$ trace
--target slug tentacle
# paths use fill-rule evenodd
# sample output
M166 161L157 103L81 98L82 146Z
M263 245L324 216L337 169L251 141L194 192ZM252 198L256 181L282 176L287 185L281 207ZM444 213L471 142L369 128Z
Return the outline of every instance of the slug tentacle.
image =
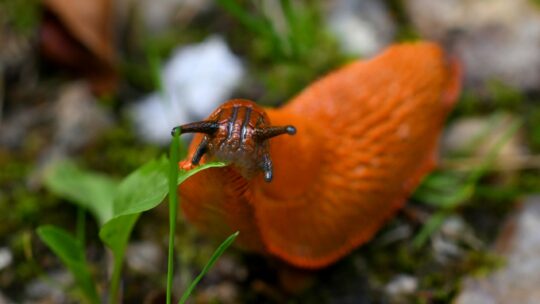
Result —
M296 133L296 129L294 126L288 125L286 126L275 126L260 128L255 129L255 133L254 135L257 140L263 141L271 138L277 136L284 134L294 135Z
M180 130L180 134L189 133L199 133L212 134L216 132L219 128L219 124L215 121L201 121L197 122L194 122L172 128L171 135L173 135L176 130Z
M208 145L209 141L208 136L204 136L202 140L194 154L191 161L192 165L196 166L197 165L198 165L203 155L207 152L208 148Z
M284 134L294 135L297 131L292 125L280 126L271 126L268 116L264 110L253 102L248 100L234 99L222 105L211 114L207 120L186 124L173 128L172 133L178 129L183 133L205 133L191 157L191 165L198 165L205 154L207 159L229 162L246 178L250 179L262 170L265 182L270 182L273 176L272 163L269 152L268 139Z

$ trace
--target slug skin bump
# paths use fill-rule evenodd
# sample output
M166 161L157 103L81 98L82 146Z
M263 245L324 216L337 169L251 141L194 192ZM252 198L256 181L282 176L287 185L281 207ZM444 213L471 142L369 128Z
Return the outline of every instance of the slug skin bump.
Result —
M460 66L447 58L438 45L426 42L395 45L371 60L353 62L316 81L280 109L263 109L247 100L230 100L197 126L206 128L206 132L196 134L190 146L187 159L178 164L186 169L211 160L229 161L230 166L207 169L195 175L179 186L179 193L183 201L182 208L188 220L202 232L222 239L236 231L241 231L236 244L245 249L275 256L297 267L316 269L332 264L358 246L370 240L381 227L403 204L425 175L435 166L438 139L445 120L460 92Z

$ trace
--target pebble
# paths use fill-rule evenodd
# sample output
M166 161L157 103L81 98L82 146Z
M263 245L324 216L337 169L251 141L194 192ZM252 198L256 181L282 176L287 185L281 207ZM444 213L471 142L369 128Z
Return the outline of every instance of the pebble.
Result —
M147 32L152 35L162 35L173 28L180 26L188 25L191 20L198 15L209 10L213 5L213 1L207 0L155 0L151 1L143 0L115 0L115 4L117 8L115 12L118 18L120 23L127 23L133 17L131 11L136 10L138 19L142 24Z
M37 167L29 176L27 181L30 188L35 189L41 185L44 172L48 166L52 166L54 162L65 158L69 155L80 150L97 138L107 129L112 125L113 120L109 113L97 103L96 99L93 95L89 86L86 82L81 81L67 84L60 90L59 96L55 103L52 118L55 124L54 133L50 145L40 154Z
M466 81L469 87L482 87L495 79L514 87L525 90L532 90L537 89L540 82L540 53L537 48L540 43L540 10L529 0L499 0L481 1L459 0L412 0L404 2L412 22L424 38L438 41L443 43L463 61L466 72Z
M46 278L37 278L29 282L25 287L26 301L25 303L66 303L68 298L65 290L74 283L73 276L66 270L59 270L57 271L49 272Z
M8 267L12 264L13 260L13 255L10 249L6 247L1 247L0 250L0 271Z
M492 153L505 134L511 127L517 123L519 119L511 114L505 113L490 117L481 116L460 118L451 124L447 129L443 138L442 145L443 154L450 157L454 157L459 156L461 165L456 164L456 169L461 169L472 168L484 161L487 156ZM509 138L499 147L493 164L500 170L505 169L509 170L519 168L526 159L529 154L522 132L519 130L513 134L509 134Z
M440 228L432 237L432 244L434 256L437 261L442 264L445 264L460 258L466 253L466 249L472 248L477 250L485 246L475 235L471 227L459 216L454 215L445 219Z
M392 279L385 287L385 291L388 296L392 299L397 299L404 296L410 295L416 292L418 288L418 280L416 277L405 274L399 274Z
M396 27L383 1L373 0L340 0L334 2L330 10L328 21L330 29L336 37L344 53L355 56L372 56L388 45L393 41L396 31Z
M223 38L219 36L212 36L200 43L186 46L176 50L169 61L165 65L162 71L163 88L164 92L151 94L132 106L129 110L134 121L136 129L145 141L164 145L170 143L170 132L173 127L189 122L206 118L218 105L226 101L231 95L233 91L240 83L245 72L242 62L230 50Z
M139 242L134 242L128 245L126 256L126 260L128 267L137 272L144 274L156 274L162 271L163 262L165 259L164 253L158 245L152 242L148 241L143 241Z
M495 249L495 253L502 255L506 261L503 267L481 278L471 277L465 279L461 290L454 303L459 304L481 304L510 303L533 304L539 303L540 295L540 258L540 233L540 194L526 198L523 204L509 219L500 234Z

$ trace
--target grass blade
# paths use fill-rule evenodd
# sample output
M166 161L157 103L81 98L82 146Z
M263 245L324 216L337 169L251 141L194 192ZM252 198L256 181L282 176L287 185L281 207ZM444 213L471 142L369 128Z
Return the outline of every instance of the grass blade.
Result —
M226 239L216 250L202 270L201 272L194 280L183 294L178 304L184 304L187 300L191 294L194 289L207 272L210 270L217 260L230 245L232 244L239 234L239 232L237 231Z

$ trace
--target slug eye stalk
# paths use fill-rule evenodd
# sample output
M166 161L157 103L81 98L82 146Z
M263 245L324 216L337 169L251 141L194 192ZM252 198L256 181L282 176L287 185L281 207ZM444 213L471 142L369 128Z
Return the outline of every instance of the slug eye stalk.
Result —
M199 133L212 134L216 132L219 128L219 124L217 122L211 121L200 121L198 122L194 122L172 128L171 135L174 136L175 131L178 130L179 134L190 133Z

